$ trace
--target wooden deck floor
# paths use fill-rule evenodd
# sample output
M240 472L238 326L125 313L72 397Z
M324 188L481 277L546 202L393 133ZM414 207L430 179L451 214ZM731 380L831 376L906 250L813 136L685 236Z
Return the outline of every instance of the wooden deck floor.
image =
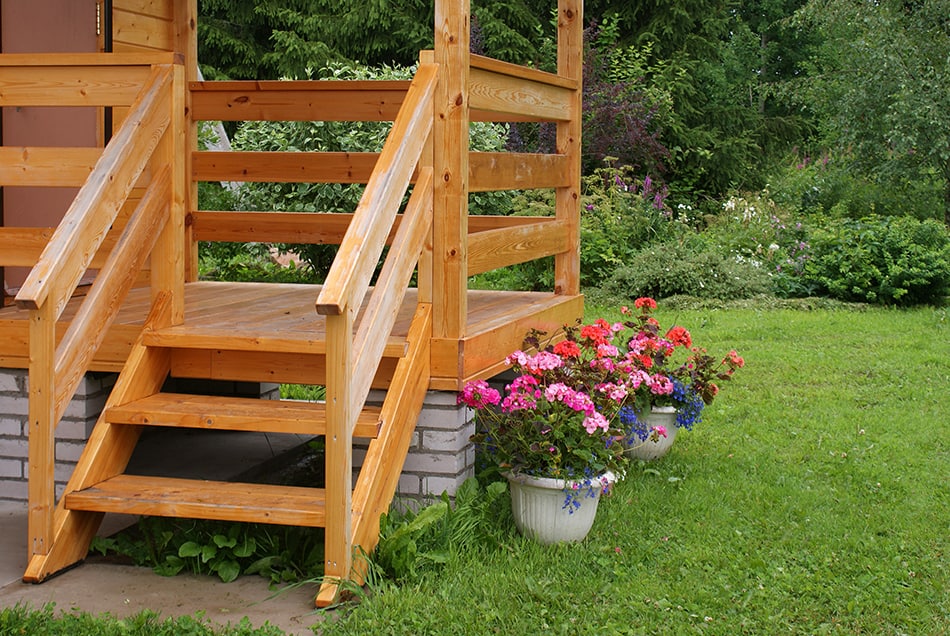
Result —
M325 320L313 308L321 287L314 285L262 283L236 283L201 281L186 285L185 324L168 332L169 337L184 338L207 347L223 346L236 336L262 350L271 350L278 339L281 347L303 352L321 353L325 345ZM530 326L552 329L581 315L583 304L581 296L557 296L551 293L471 290L468 294L468 317L466 337L460 340L440 340L433 343L433 388L452 389L466 379L487 373L500 367L505 355L518 346ZM140 330L148 310L149 294L148 289L135 289L125 302L92 368L97 371L119 371ZM23 368L28 367L28 311L12 307L0 308L0 367ZM393 352L406 335L416 300L415 290L410 290L399 314L391 338ZM76 297L67 306L58 329L63 334L82 300Z

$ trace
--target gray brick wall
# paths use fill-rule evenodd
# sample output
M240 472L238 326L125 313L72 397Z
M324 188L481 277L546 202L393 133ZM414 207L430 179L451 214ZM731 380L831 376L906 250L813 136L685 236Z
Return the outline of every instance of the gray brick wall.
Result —
M27 501L28 451L28 398L29 384L27 371L18 369L0 369L0 500ZM90 373L83 378L78 389L56 431L56 465L54 471L57 496L61 494L89 435L115 381L116 375L109 373Z

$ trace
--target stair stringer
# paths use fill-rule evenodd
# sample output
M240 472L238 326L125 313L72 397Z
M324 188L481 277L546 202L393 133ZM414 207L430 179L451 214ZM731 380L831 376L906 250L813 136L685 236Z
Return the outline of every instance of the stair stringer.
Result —
M408 352L400 359L383 403L381 416L382 426L379 436L371 441L361 467L352 498L352 531L354 551L361 551L363 556L371 554L379 540L379 517L388 510L395 493L416 424L421 413L430 378L430 350L432 327L432 308L430 303L420 303L413 318L408 335ZM314 602L319 607L324 607L338 600L340 581L335 579L325 579ZM357 584L362 584L367 571L367 563L361 554L354 554L350 579Z
M170 370L170 353L168 349L149 347L142 344L143 334L166 321L171 308L171 295L164 292L157 297L142 332L134 345L99 418L58 503L54 515L53 539L47 553L32 554L23 578L23 582L38 583L81 562L85 557L105 513L89 511L67 510L64 505L66 493L84 489L123 472L128 464L142 430L140 426L114 425L107 422L104 415L110 407L154 394L160 390Z

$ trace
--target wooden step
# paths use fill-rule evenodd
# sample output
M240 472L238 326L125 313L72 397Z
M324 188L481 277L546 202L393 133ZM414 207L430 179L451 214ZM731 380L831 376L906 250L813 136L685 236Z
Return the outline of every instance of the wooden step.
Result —
M119 475L99 483L92 487L65 495L65 509L126 514L292 525L308 527L325 527L325 498L323 489L296 487L131 475Z
M222 430L269 432L308 435L324 435L326 430L326 410L325 403L165 393L160 393L119 406L110 407L104 416L109 423ZM367 406L359 414L353 437L376 438L380 428L380 408Z
M319 332L285 330L278 332L269 332L261 328L243 328L232 323L223 322L219 325L198 325L188 322L184 324L142 333L143 343L147 346L187 349L218 350L326 355L325 333ZM383 356L390 358L401 358L406 354L407 346L406 337L388 336Z

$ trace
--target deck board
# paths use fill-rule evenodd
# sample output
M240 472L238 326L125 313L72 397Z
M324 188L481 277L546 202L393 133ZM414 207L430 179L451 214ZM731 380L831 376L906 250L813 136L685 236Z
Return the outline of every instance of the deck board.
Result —
M174 329L189 334L188 338L196 342L205 337L211 346L222 333L237 335L249 341L258 341L261 349L274 345L285 350L297 347L299 351L321 352L325 346L325 318L315 312L315 301L321 289L320 285L200 281L186 284L185 293L185 325ZM507 353L521 345L525 325L537 318L548 326L576 313L582 305L580 298L536 292L469 290L468 295L468 315L466 335L458 350L466 357L459 373L444 372L440 388L475 376L498 365ZM92 366L92 370L114 371L119 369L148 311L149 289L143 288L131 291ZM28 367L28 311L12 306L0 309L0 367L23 368ZM397 342L406 337L416 301L416 290L410 289L396 320L387 354L392 356L398 349ZM57 328L61 335L77 310L81 298L70 300Z

